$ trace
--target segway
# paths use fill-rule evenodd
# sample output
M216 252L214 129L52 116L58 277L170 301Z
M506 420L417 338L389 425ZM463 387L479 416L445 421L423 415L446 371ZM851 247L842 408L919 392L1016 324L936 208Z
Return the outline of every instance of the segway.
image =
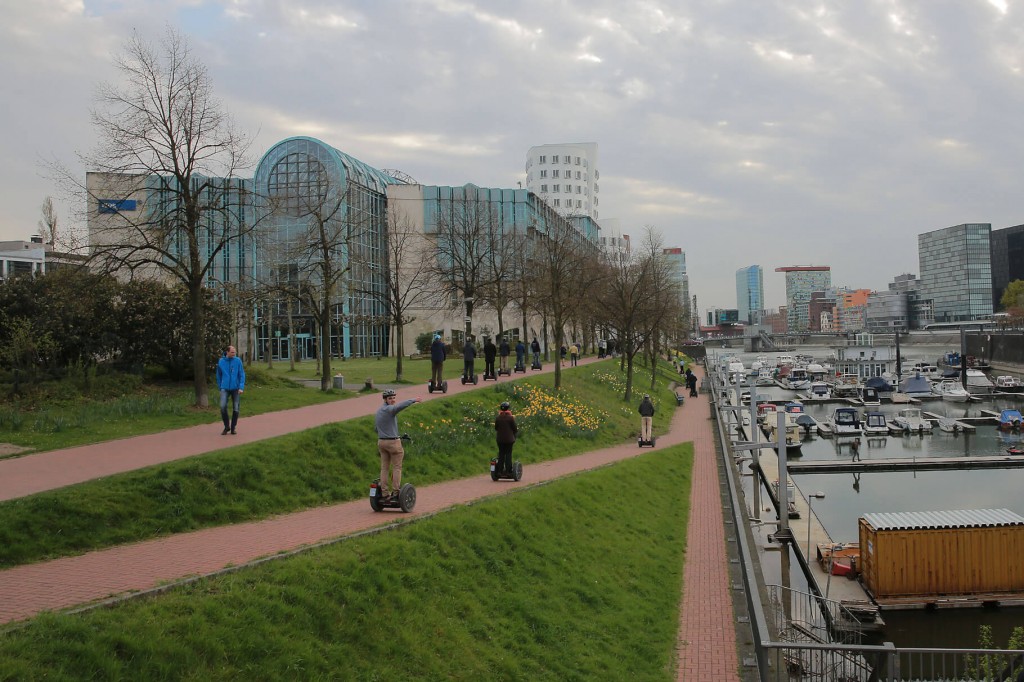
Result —
M461 378L461 383L464 385L471 383L475 386L478 382L479 376L471 369L473 368L468 368L469 372L465 367L463 374Z
M514 372L519 373L526 373L525 361L521 360L517 358L517 360L514 366Z
M507 357L509 356L505 356L505 361L506 367L504 368L499 367L497 371L497 376L501 376L503 375L507 376L511 376L511 370L507 366Z
M490 474L493 482L502 479L509 479L517 482L521 480L523 469L520 461L513 461L511 471L504 471L499 469L499 459L495 457L490 460Z
M448 384L447 380L442 380L439 386L435 384L432 379L428 381L428 393L433 393L436 389L443 393L447 393L448 388Z
M485 370L483 377L482 377L484 381L492 380L493 381L497 381L498 377L498 374L490 374Z
M638 440L638 447L642 448L646 446L649 447L655 447L656 438L652 434L650 440L645 440L641 437L638 437L637 442Z
M533 361L531 365L531 370L542 370L542 365L539 359L534 361Z
M376 478L371 484L369 494L370 506L374 512L379 512L385 509L399 509L403 512L408 513L414 509L416 502L416 489L412 484L408 483L403 484L398 492L390 495L384 495L380 479ZM400 438L404 441L411 441L409 434L403 434Z

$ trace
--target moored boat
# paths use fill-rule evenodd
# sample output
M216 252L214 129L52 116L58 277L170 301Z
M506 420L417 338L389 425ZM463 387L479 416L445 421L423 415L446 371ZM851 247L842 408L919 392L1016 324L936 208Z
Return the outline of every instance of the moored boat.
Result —
M1022 415L1020 411L1015 409L1005 409L1000 412L998 428L1002 431L1020 431L1022 424Z
M865 436L884 436L888 435L888 427L885 413L878 411L870 411L865 413L862 428Z
M946 379L933 386L933 391L945 401L950 402L965 402L969 401L971 397L969 392L961 386L958 382Z
M1017 394L1024 393L1024 384L1014 376L1004 375L998 376L995 382L993 391L1001 393L1008 393Z
M933 427L930 421L923 418L920 408L905 408L900 410L896 416L890 422L890 429L897 432L908 433L930 433Z
M859 415L855 409L850 407L840 407L835 409L832 415L826 422L831 431L832 435L839 436L854 436L862 434L862 428Z
M901 381L901 393L913 398L925 397L929 397L934 395L931 382L927 378L920 374L916 374Z

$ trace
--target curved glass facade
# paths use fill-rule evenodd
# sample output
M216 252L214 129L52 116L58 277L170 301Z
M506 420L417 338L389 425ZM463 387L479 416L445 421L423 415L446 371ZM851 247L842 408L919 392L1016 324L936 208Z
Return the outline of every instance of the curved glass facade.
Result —
M259 343L262 350L284 358L288 352L281 338L287 339L289 313L297 339L299 357L315 357L316 323L312 301L321 301L325 295L330 299L331 332L330 339L331 353L346 357L387 355L389 331L382 264L386 262L386 187L399 181L315 139L297 136L275 144L261 159L256 169L254 187L261 224L256 276L264 285L299 294L287 297L282 294L259 312Z

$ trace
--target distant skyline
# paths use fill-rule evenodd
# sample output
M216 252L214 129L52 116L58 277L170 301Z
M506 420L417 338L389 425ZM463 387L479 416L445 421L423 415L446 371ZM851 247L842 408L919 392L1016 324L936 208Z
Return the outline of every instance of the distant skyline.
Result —
M991 223L993 230L1023 224L1018 161L1024 157L1024 6L1004 0L883 0L813 5L797 0L588 1L488 3L465 0L348 1L150 0L0 0L5 21L0 26L3 86L0 240L28 239L36 230L44 197L53 196L64 227L74 222L73 205L45 174L44 162L58 159L85 173L74 155L96 144L89 117L97 82L116 78L111 56L134 30L155 44L170 25L189 37L196 57L208 66L216 94L253 141L253 161L281 138L309 134L377 168L397 168L423 183L512 187L524 181L528 148L547 143L596 142L600 150L600 218L613 220L637 241L647 225L661 232L665 246L685 249L690 286L701 310L735 307L735 271L754 263L764 268L765 306L784 305L785 282L777 267L810 264L831 266L834 287L882 289L899 273L918 274L917 234L965 223Z

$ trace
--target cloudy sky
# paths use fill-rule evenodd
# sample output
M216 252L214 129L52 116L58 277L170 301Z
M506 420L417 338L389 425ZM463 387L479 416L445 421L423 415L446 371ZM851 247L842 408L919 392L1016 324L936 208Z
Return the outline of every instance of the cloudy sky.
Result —
M44 169L54 159L85 171L75 156L96 144L89 115L97 82L115 80L111 56L135 30L156 44L169 25L188 36L196 56L208 66L218 98L253 139L256 158L275 142L292 135L312 135L378 168L398 168L423 183L513 187L523 179L527 148L543 143L596 142L599 146L601 217L619 219L623 232L639 237L649 225L667 245L685 248L692 287L700 309L735 307L735 270L761 264L769 306L784 304L783 265L830 265L834 285L883 290L897 273L918 273L917 234L966 222L988 222L996 229L1024 223L1024 8L1019 0L521 0L223 0L0 0L0 80L4 104L0 109L1 239L26 239L36 230L44 197L53 195L65 227L76 222L74 207Z

